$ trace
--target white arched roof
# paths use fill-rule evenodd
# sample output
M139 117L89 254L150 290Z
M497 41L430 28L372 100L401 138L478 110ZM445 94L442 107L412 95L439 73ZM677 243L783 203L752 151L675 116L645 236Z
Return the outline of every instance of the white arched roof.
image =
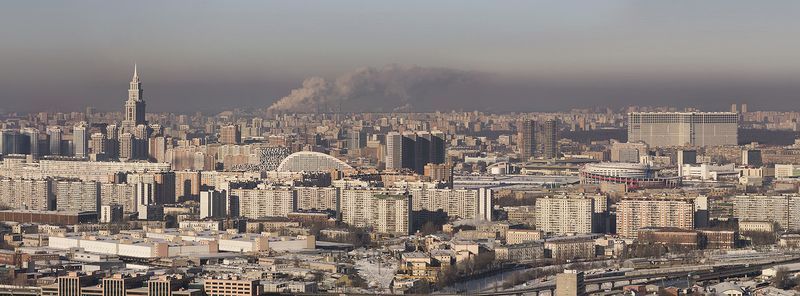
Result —
M353 170L353 168L345 162L330 155L318 152L308 151L300 151L292 154L285 158L278 166L277 171L282 172L302 172L338 170L342 171Z

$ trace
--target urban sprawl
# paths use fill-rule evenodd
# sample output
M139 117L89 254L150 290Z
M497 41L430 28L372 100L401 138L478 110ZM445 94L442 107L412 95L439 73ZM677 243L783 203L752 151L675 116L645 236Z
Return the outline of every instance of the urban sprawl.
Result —
M0 217L3 239L0 254L0 295L263 295L267 294L348 295L397 294L486 295L798 295L800 263L800 111L751 111L740 101L715 111L686 108L632 106L618 109L592 107L567 111L494 114L479 112L379 113L279 113L264 109L234 110L213 114L147 113L139 71L135 69L122 111L99 112L90 107L83 112L8 113L0 115Z

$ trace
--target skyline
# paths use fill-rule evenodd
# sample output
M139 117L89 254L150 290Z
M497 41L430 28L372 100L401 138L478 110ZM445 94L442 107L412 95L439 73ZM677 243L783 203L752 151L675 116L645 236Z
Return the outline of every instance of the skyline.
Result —
M366 67L379 69L396 64L405 67L442 68L478 76L466 89L443 86L435 104L421 105L417 111L443 110L457 101L463 110L504 111L543 111L564 110L589 104L619 107L631 104L649 105L666 99L678 106L691 106L711 110L725 110L730 103L749 103L754 110L799 109L800 65L793 56L800 48L800 43L792 38L798 28L797 3L779 0L767 6L741 1L676 2L600 1L590 3L534 1L499 6L478 2L412 2L400 4L357 2L244 2L249 5L227 5L210 2L145 2L111 5L93 0L40 6L29 2L12 4L0 14L0 33L7 42L0 50L0 100L8 111L80 110L88 104L102 110L118 110L126 95L119 90L128 78L130 65L139 63L148 86L151 110L182 111L186 101L195 102L200 111L213 112L236 108L266 108L313 76L331 80Z
M526 295L549 296L661 295L800 295L800 72L800 2L795 0L753 1L537 0L339 1L234 0L46 1L5 2L0 13L0 271L0 295L266 296L271 295Z

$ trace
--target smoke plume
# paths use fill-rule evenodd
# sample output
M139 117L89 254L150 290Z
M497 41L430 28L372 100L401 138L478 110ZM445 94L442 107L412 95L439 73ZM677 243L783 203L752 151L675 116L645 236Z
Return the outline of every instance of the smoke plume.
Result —
M365 111L414 111L419 105L434 101L446 101L454 94L453 89L462 88L475 80L477 73L444 68L433 68L392 64L379 68L365 67L340 76L331 81L318 77L307 78L303 83L302 87L292 90L290 94L273 103L267 110L274 112L317 112L340 111L350 112Z

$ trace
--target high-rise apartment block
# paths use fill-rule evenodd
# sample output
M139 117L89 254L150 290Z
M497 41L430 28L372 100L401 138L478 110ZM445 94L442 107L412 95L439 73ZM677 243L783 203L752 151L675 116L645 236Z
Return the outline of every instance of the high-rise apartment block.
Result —
M230 124L220 128L220 137L219 142L222 144L237 144L241 143L241 133L238 125L234 124Z
M639 229L650 227L667 227L687 229L694 229L694 205L693 200L679 197L631 197L629 198L624 198L617 203L617 207L616 214L617 234L623 237L635 238Z
M83 158L88 157L89 149L89 140L88 127L85 122L82 122L77 125L73 127L73 148L75 156Z
M253 219L272 217L286 217L288 214L297 210L297 194L292 188L286 187L272 187L268 188L248 189L232 189L230 195L238 198L239 206L238 212L241 216Z
M542 148L543 146L542 154L543 158L547 159L551 159L558 158L560 151L558 143L558 123L555 119L551 119L544 122L542 126L543 127L542 134Z
M536 122L532 120L526 120L522 123L518 148L521 160L525 161L535 156L537 148L536 143Z
M100 208L100 220L99 218L100 223L118 223L123 221L123 217L124 213L123 206L115 204L113 205L102 205Z
M649 146L647 144L640 142L636 142L634 143L630 142L626 143L613 141L611 146L610 157L611 162L618 162L639 163L641 156L645 156L648 155Z
M227 215L226 206L226 191L208 190L200 192L200 219L209 218L223 218Z
M339 188L331 187L295 187L295 191L297 192L297 201L299 209L310 210L330 210L339 211Z
M54 185L55 189L56 209L60 211L74 211L78 212L85 211L91 211L98 212L100 206L101 194L100 183L92 181L85 182L81 181L56 181Z
M47 133L49 137L49 154L58 156L62 154L62 147L63 135L61 127L54 126L47 129Z
M373 227L375 231L381 233L404 234L409 234L411 230L411 215L412 211L411 196L405 193L388 190L380 190L362 189L360 190L344 190L341 194L341 211L342 221L350 225L357 227Z
M52 182L48 180L14 179L0 179L0 204L13 209L50 210L55 201L55 196L52 189Z
M464 219L472 219L491 220L491 196L486 194L481 194L480 190L463 189L459 190L447 189L421 188L416 188L408 190L412 197L412 209L415 211L425 210L434 212L440 210L446 213L450 217L458 217ZM485 206L488 202L489 206Z
M106 152L106 140L105 136L101 133L93 133L90 138L89 149L91 154L105 154Z
M733 206L733 216L740 221L754 221L775 223L782 229L788 231L793 231L800 230L800 196L794 195L740 195L732 198Z
M403 133L391 132L386 135L386 168L398 170L401 169L409 169L421 174L424 172L424 166L429 163L439 164L444 163L445 157L445 137L444 133L437 131L431 132L407 132Z
M540 230L546 233L552 233L560 235L567 234L579 234L592 233L594 200L593 198L579 195L564 195L560 196L549 196L536 199L535 209L536 213L536 229Z

